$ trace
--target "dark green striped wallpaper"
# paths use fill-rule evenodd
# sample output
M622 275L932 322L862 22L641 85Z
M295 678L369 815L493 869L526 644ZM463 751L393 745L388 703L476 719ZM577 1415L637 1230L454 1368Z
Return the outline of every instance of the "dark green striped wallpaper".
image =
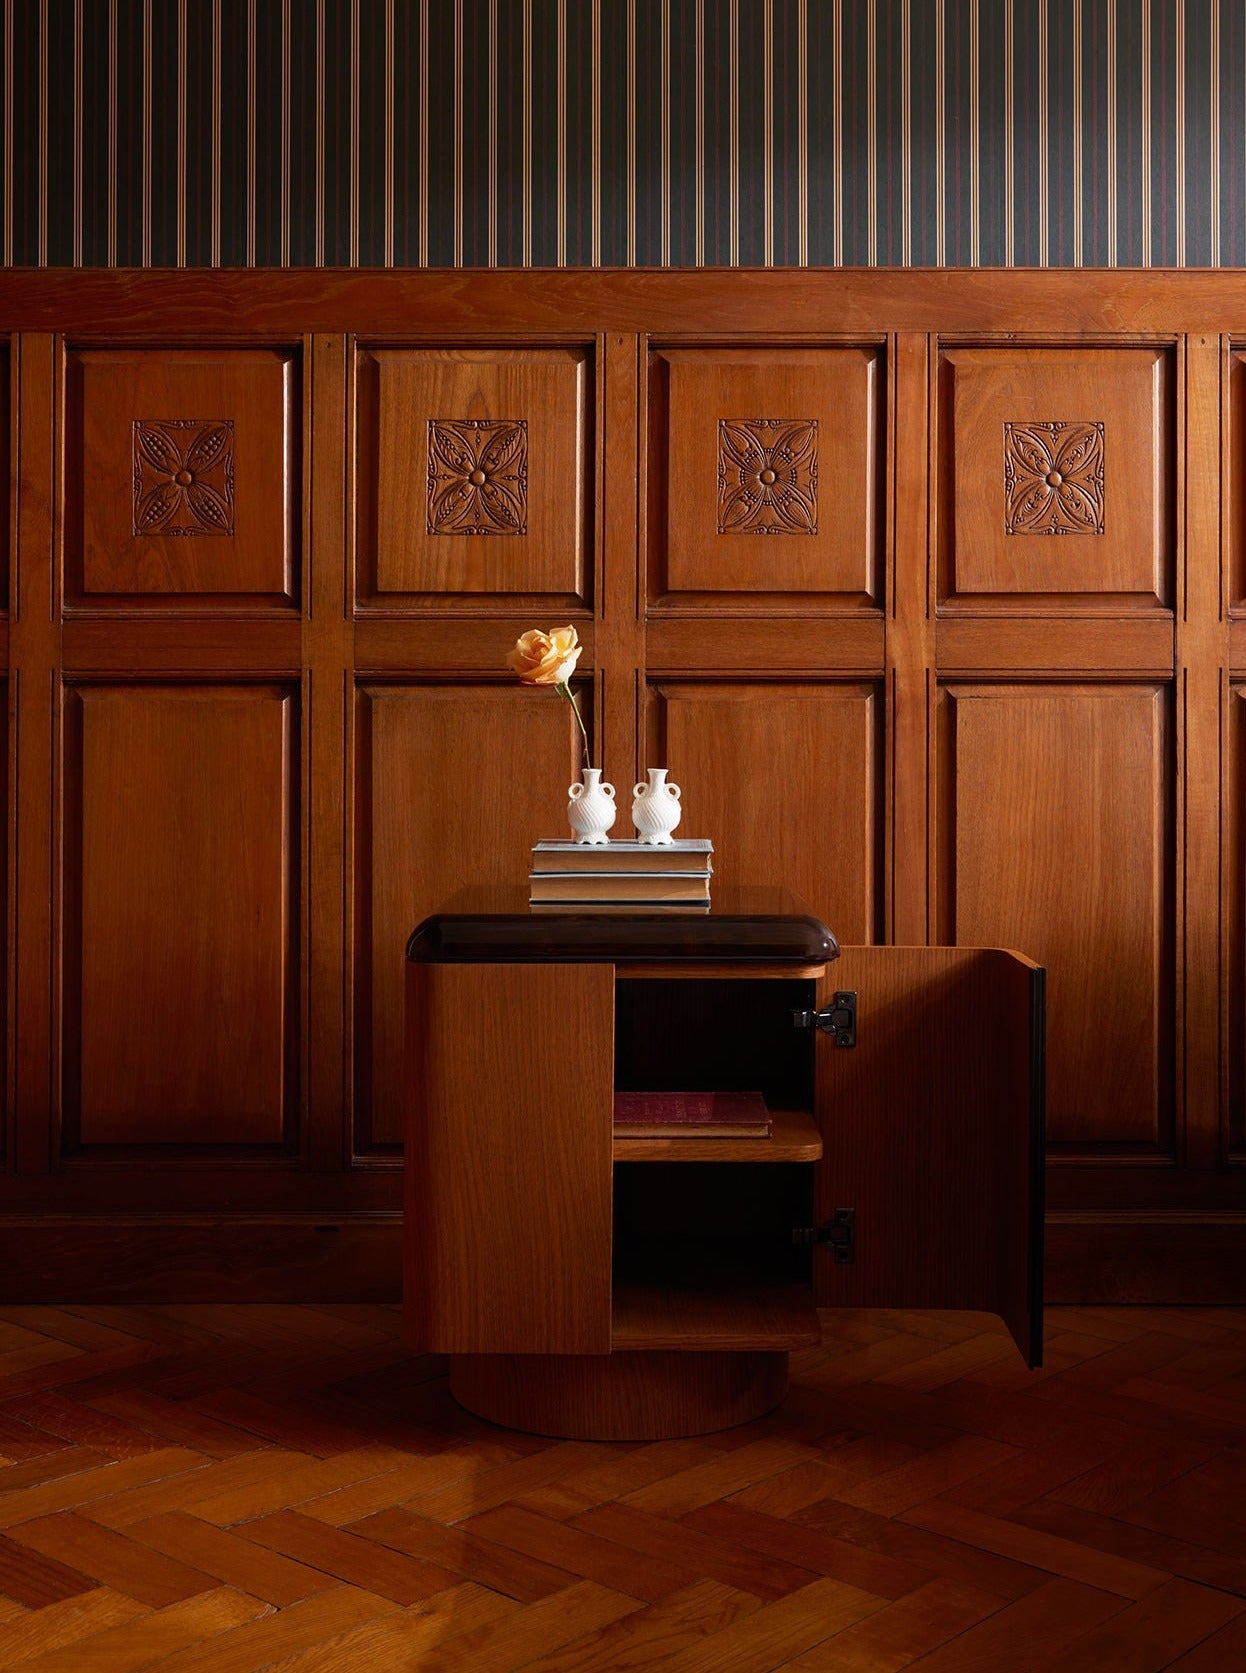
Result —
M7 265L1128 265L1246 265L1246 4L1241 0L3 0L0 78L4 155L0 260Z

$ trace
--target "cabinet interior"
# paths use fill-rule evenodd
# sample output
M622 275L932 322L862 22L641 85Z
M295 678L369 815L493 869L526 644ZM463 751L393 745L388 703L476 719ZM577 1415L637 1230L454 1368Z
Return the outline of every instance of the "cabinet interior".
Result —
M646 1346L661 1340L666 1317L678 1315L683 1347L705 1346L707 1334L724 1337L723 1302L731 1301L731 1338L770 1343L775 1336L805 1338L811 1317L809 1252L792 1244L792 1228L812 1224L812 1170L808 1164L766 1160L760 1140L739 1140L731 1161L615 1161L613 1176L613 1276L616 1341L642 1328ZM812 980L742 979L636 979L616 984L615 1088L630 1091L761 1091L770 1109L813 1109L813 1041L809 1032L793 1026L792 1012L814 1004ZM759 1147L750 1161L749 1143Z

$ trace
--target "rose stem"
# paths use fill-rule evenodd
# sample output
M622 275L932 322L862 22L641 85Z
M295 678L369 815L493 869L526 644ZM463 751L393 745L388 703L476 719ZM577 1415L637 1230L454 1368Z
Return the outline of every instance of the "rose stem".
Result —
M591 768L591 757L588 738L576 699L567 682L560 682L555 686L560 694L566 697L572 708L584 741L585 757L585 766Z

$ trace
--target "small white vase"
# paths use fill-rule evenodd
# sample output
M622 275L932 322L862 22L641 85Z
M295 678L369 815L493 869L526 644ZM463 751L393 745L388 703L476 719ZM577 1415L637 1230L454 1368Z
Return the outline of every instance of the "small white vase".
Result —
M633 790L632 820L641 842L654 845L669 845L672 840L671 833L679 823L682 812L679 786L666 781L667 768L648 768L648 783L637 783Z
M607 832L614 823L617 815L614 786L609 783L601 783L601 768L585 767L582 771L582 782L569 785L567 817L576 843L598 845L608 843Z

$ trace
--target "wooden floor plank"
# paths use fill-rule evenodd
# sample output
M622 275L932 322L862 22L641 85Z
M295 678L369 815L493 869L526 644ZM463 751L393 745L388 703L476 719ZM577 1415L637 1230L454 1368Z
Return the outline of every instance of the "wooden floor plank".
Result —
M885 1515L895 1515L980 1474L991 1467L1019 1457L1018 1449L984 1437L962 1436L944 1446L933 1449L898 1467L845 1487L835 1494L845 1502Z
M1226 1673L1246 1666L1246 1615L1238 1615L1231 1623L1203 1640L1199 1644L1171 1663L1168 1673Z
M821 1459L805 1462L740 1490L732 1495L735 1500L749 1508L776 1515L790 1515L824 1499L841 1497L859 1483L875 1479L926 1455L924 1449L874 1436L864 1436L837 1446Z
M21 1524L10 1532L13 1539L55 1560L70 1565L98 1582L156 1609L215 1587L214 1579L171 1557L161 1555L70 1511Z
M1062 1652L1062 1673L1161 1673L1174 1659L1207 1639L1246 1612L1246 1600L1175 1578L1124 1611L1068 1644Z
M1057 1579L944 1642L941 1646L917 1659L922 1673L1052 1673L1052 1669L1063 1668L1065 1647L1075 1638L1125 1609L1121 1597L1066 1579ZM832 1659L800 1669L805 1673L823 1673L840 1673L840 1666ZM825 1647L829 1657L836 1651L834 1639Z
M794 1518L798 1524L816 1527L834 1536L892 1556L907 1559L936 1574L966 1582L998 1596L1015 1600L1049 1581L1050 1576L1043 1569L983 1548L829 1499L809 1507Z
M542 1559L533 1558L484 1538L463 1524L449 1526L417 1515L403 1506L374 1514L353 1525L353 1531L391 1549L428 1561L456 1574L521 1602L533 1602L573 1585L575 1576Z
M147 1430L168 1444L186 1447L213 1458L222 1459L262 1448L265 1443L253 1433L217 1421L144 1388L134 1387L91 1400L95 1407Z
M61 1450L46 1453L0 1469L0 1500L7 1494L51 1481L111 1462L107 1454L88 1448L67 1447Z
M209 1641L221 1634L271 1612L270 1607L247 1595L225 1588L197 1596L83 1638L72 1644L40 1653L23 1664L23 1673L132 1673L188 1647Z
M826 1639L818 1648L787 1663L783 1673L897 1673L1007 1606L1001 1599L959 1582L936 1579Z
M585 1580L488 1625L448 1634L427 1650L420 1664L420 1673L511 1673L561 1646L588 1638L597 1630L641 1608L637 1601Z
M1064 1538L1084 1547L1105 1552L1203 1584L1246 1595L1246 1554L1235 1554L1133 1523L1107 1517L1049 1498L1035 1502L1016 1513L1016 1520L1027 1526Z
M27 1608L37 1610L60 1600L82 1594L95 1588L98 1582L54 1559L36 1552L9 1538L0 1535L0 1593Z
M491 1591L466 1583L428 1600L427 1604L399 1610L305 1648L268 1665L264 1673L345 1673L352 1669L366 1670L417 1669L424 1667L426 1657L446 1636L468 1633L508 1618L519 1606Z
M697 1532L684 1524L674 1525L664 1519L617 1503L605 1505L574 1519L571 1525L624 1544L655 1558L679 1564L765 1599L777 1598L812 1582L815 1572L797 1565L769 1557Z
M459 1576L436 1565L406 1556L349 1530L334 1528L291 1511L284 1511L244 1524L245 1536L253 1542L341 1579L344 1583L362 1586L401 1605L410 1604L457 1584Z
M387 1447L369 1446L323 1458L294 1457L289 1463L253 1482L216 1493L210 1486L201 1498L191 1491L183 1502L200 1518L223 1528L292 1506L331 1491L387 1475L406 1461L406 1455Z
M571 1441L548 1446L542 1451L477 1474L470 1474L440 1489L420 1495L409 1501L412 1509L422 1516L448 1523L455 1522L493 1507L529 1487L543 1484L610 1458L612 1449L608 1444Z
M117 1493L196 1468L204 1462L202 1456L184 1449L169 1448L113 1462L0 1496L0 1527L9 1527L39 1517L82 1506Z
M110 1627L145 1616L150 1611L134 1599L105 1588L97 1588L33 1612L20 1620L0 1625L0 1665L7 1670L25 1666L32 1657L70 1645Z
M487 1539L646 1602L655 1602L694 1582L696 1574L670 1561L653 1559L625 1545L511 1505L496 1507L457 1526Z
M275 1606L282 1607L339 1586L341 1581L316 1568L297 1562L240 1535L208 1524L185 1512L173 1512L126 1526L127 1537L154 1550L187 1562L200 1571Z
M683 1519L683 1525L727 1542L783 1560L891 1600L925 1585L933 1578L932 1571L917 1564L855 1545L813 1528L800 1526L750 1509L730 1500L699 1508Z
M162 1660L159 1673L253 1673L303 1649L320 1644L366 1622L395 1613L397 1606L391 1601L354 1587L342 1587L294 1604L259 1621L246 1623L205 1643L194 1644Z
M759 1599L716 1582L702 1580L645 1609L630 1613L596 1632L528 1663L523 1673L641 1673L732 1626L735 1622L763 1607Z
M811 1447L768 1438L758 1441L683 1470L621 1496L621 1501L635 1508L674 1518L731 1493L764 1481L799 1462L816 1462L818 1455Z
M824 1578L766 1605L698 1643L652 1664L656 1673L752 1673L769 1673L837 1632L882 1608L882 1599L837 1581Z
M932 1500L903 1512L902 1519L934 1532L1108 1592L1132 1599L1142 1597L1169 1577L1160 1570L1075 1545L1069 1541L1030 1529L1001 1518L989 1517L946 1501Z

